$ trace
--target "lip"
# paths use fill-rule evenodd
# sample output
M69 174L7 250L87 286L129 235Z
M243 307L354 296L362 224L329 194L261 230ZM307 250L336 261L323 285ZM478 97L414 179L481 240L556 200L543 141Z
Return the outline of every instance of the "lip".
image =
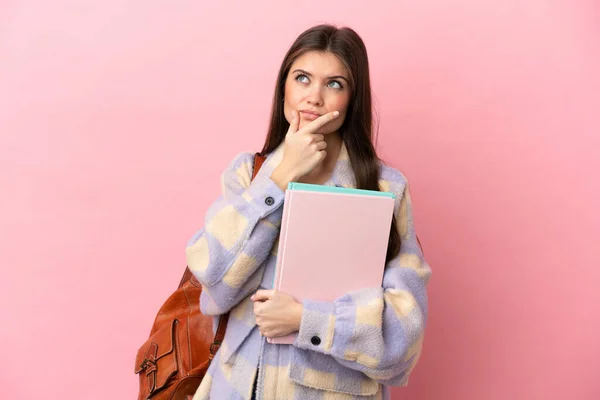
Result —
M305 118L313 120L316 119L321 116L321 114L314 111L308 110L300 110L300 112Z

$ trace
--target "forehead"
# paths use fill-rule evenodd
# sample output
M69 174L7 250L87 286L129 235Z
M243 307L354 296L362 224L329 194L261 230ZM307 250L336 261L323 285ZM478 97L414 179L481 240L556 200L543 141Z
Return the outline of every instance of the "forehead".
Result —
M297 69L301 69L314 75L320 77L337 76L339 75L347 77L349 76L349 72L342 62L337 56L330 52L323 52L311 51L304 54L294 61L291 67L291 72Z

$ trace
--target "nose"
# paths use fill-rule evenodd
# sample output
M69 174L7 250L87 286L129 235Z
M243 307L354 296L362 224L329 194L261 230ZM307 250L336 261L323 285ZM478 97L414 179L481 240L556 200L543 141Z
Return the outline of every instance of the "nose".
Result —
M308 93L307 100L308 104L318 107L322 106L323 104L323 97L321 92L321 88L316 85L313 85L309 90L311 91Z

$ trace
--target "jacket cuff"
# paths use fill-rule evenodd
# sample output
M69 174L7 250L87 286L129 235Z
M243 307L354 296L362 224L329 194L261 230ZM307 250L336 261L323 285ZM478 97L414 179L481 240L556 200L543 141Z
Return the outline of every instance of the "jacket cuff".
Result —
M312 350L328 354L331 350L333 344L335 325L335 307L334 303L328 302L318 302L306 300L303 303L303 313L300 328L296 339L294 345L299 348Z
M283 204L284 197L284 193L274 182L270 177L257 176L242 195L242 196L249 204L254 211L259 214L261 219L267 217L267 219L275 225L280 227L281 221L280 215L282 211L280 206ZM278 209L280 213L273 213Z

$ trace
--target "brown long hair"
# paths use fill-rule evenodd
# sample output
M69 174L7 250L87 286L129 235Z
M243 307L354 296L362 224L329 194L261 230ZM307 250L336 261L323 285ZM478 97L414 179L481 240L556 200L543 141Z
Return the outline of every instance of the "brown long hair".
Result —
M339 131L347 150L358 189L379 190L380 160L374 148L373 121L373 114L368 59L366 48L360 36L353 30L347 27L339 28L326 24L312 27L299 35L286 54L279 70L272 106L271 122L262 152L263 155L271 153L284 141L289 125L284 115L285 82L291 67L295 60L309 51L330 52L338 57L350 73L351 98L345 120ZM401 243L395 220L393 218L386 258L386 263L399 253Z

